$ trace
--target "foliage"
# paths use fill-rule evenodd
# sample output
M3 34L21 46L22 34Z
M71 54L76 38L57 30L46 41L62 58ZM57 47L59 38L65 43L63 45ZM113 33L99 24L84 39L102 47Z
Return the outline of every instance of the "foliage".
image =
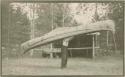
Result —
M8 4L8 6L5 6L3 5L7 11L5 12L3 9L2 12L2 17L3 15L2 20L3 20L2 25L2 45L6 47L10 47L12 46L13 48L13 44L15 47L15 45L19 45L26 40L27 40L29 39L25 36L29 36L29 33L28 35L30 28L29 30L28 24L29 26L29 21L26 16L26 15L21 13L21 8L20 10L19 6L15 12L12 8L13 7Z
M30 39L31 31L31 25L34 25L34 29L35 31L34 36L37 37L42 35L52 30L53 29L60 27L69 26L75 26L92 23L98 21L109 19L111 19L115 21L116 27L116 31L115 35L117 46L119 50L123 50L124 47L123 42L124 38L123 37L124 30L123 9L123 3L118 2L102 3L16 3L13 5L12 5L8 2L4 2L2 5L2 46L8 48L14 48L17 44L18 46L22 43ZM104 39L105 35L104 36L99 39ZM33 18L34 17L36 18Z

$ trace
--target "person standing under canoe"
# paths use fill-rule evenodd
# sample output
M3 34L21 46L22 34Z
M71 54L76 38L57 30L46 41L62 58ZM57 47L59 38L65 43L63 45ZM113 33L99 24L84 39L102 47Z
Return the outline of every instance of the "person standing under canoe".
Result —
M68 54L68 47L69 41L74 37L69 37L64 39L63 38L63 42L61 50L61 68L66 68L67 64Z

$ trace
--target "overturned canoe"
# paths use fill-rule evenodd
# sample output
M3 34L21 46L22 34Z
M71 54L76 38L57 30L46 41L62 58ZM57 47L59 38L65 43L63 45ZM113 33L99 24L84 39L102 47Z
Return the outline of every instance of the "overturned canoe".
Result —
M104 20L106 21L101 21L94 23L86 25L77 26L73 27L64 27L58 28L40 37L35 38L28 41L27 41L21 45L22 49L25 51L27 51L36 47L44 45L52 42L57 40L69 37L78 35L88 33L96 32L105 30L108 31L112 31L114 34L115 30L115 26L113 21L111 20Z

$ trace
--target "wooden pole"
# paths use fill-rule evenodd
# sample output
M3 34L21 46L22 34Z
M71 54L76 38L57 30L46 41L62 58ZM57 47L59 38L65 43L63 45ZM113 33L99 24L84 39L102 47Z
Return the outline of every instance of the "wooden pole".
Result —
M95 41L94 36L93 34L93 38L92 42L93 40L92 51L92 58L95 58Z
M115 38L115 36L112 32L113 36L114 48L115 49L114 52L115 54L117 49Z
M53 2L52 5L52 10L51 8L52 12L52 26L51 24L52 31L54 27L53 26ZM50 46L52 52L53 49L53 45L52 42ZM53 58L53 53L50 53L50 58Z
M64 28L64 14L63 12L63 18L62 25Z
M31 21L31 38L32 40L34 36L33 35L33 21ZM33 48L30 53L30 56L33 56Z
M98 46L97 41L97 34L95 34L95 47L97 47Z
M51 25L53 31L54 26L53 23L53 2L52 4L52 10L51 8L52 12L52 27Z
M64 16L65 18L64 11L65 13L64 7L64 3L63 6L63 13L62 24L63 28L64 26L64 18L65 20Z
M10 47L10 33L9 29L11 24L11 27L12 26L11 23L11 16L10 18L11 14L10 16L11 12L10 14L9 12L8 19L9 17L8 22L10 24L9 26L8 24L7 28L8 26L7 33L7 47L10 48L9 45ZM8 61L10 54L11 54L9 50L7 50L7 58L6 58ZM9 11L10 12L10 8Z
M109 31L107 31L107 37L106 42L107 50L108 52L109 40Z
M34 15L35 8L34 10L35 5L34 7L35 4L32 4L33 10L30 11L33 13L33 14L30 15L32 15L31 26L31 38L32 40L35 36L35 33L34 35L35 31L35 24L34 19ZM33 56L34 50L32 49L30 53L30 56Z

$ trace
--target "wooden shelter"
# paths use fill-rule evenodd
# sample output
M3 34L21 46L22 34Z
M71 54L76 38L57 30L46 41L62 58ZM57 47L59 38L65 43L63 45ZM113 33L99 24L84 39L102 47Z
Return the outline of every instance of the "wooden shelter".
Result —
M73 37L73 39L69 41L68 50L69 56L72 57L91 57L91 58L95 56L92 52L94 52L94 50L99 48L99 46L97 36L98 36L101 34L98 32L95 33L85 34L78 35ZM61 52L62 42L61 40L54 42L53 45L53 49L61 49L57 51L57 53L57 55L60 56L60 54L58 54L59 53ZM54 53L56 53L55 51Z

